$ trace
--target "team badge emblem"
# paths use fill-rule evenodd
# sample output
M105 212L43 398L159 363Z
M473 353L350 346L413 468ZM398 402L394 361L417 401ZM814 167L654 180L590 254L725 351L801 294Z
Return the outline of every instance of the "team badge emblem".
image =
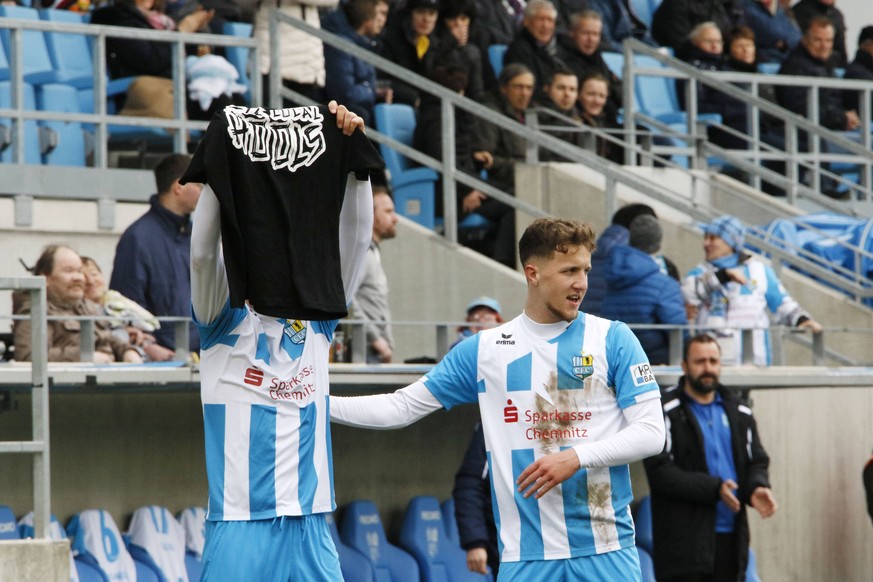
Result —
M573 375L582 380L583 380L589 377L593 374L593 367L594 359L593 355L583 353L580 355L572 357L572 369Z
M292 343L299 345L304 343L306 335L306 326L299 320L285 320L284 333L288 336Z

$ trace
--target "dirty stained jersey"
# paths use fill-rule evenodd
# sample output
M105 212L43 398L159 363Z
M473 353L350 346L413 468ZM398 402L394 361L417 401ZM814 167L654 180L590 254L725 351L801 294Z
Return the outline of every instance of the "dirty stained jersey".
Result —
M357 426L379 426L368 419L385 413L387 398L412 389L413 398L399 405L406 425L437 408L479 402L491 475L501 562L565 559L620 550L634 546L634 530L628 504L633 500L628 464L584 468L538 500L532 496L526 499L516 490L516 480L523 470L540 456L576 446L582 461L586 447L613 436L628 426L624 409L659 397L659 389L640 344L626 325L582 313L573 321L539 325L523 314L499 327L472 336L451 350L444 359L418 382L394 394L352 398L331 397L331 420Z

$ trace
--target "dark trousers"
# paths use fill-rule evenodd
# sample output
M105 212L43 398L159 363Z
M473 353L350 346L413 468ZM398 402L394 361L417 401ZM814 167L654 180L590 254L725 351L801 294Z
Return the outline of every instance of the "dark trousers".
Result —
M736 533L717 533L713 571L707 574L697 573L659 579L659 582L736 582L740 579L737 564L738 551Z

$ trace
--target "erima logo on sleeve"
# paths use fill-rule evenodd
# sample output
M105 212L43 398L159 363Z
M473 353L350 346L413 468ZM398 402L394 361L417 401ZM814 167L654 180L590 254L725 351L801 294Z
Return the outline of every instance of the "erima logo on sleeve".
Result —
M511 339L513 334L505 334L501 333L501 339L496 341L496 345L515 345L515 340Z
M655 382L655 377L652 371L649 363L640 363L629 366L629 371L633 379L635 386L639 386L654 382Z

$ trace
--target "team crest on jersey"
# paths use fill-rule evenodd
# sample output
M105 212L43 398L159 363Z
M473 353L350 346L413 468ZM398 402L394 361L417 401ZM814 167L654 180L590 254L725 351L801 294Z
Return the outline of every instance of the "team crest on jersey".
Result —
M305 324L299 320L295 320L285 319L284 333L288 336L292 343L299 345L305 343L306 333L306 329Z
M572 371L573 375L582 380L583 380L589 377L593 374L594 366L594 356L590 354L585 354L584 352L579 355L572 357Z

